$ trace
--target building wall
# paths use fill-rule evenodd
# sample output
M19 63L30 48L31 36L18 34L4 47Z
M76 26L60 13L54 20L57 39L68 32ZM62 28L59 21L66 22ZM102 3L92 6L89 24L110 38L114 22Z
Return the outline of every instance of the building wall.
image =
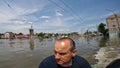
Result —
M11 32L7 32L5 33L3 38L9 39L10 38L15 38L15 34Z
M6 35L4 37L6 38L10 38L10 34L8 33L3 34Z
M113 38L117 36L118 37L119 36L120 28L120 14L118 14L114 15L116 14L109 16L106 20L108 26L109 32L110 39L111 38Z

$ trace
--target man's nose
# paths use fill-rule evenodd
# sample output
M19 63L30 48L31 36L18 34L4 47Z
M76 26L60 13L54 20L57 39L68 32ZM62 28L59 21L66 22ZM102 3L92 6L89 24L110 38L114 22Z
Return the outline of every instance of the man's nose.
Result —
M56 59L60 59L60 57L61 57L59 53L56 53L55 56Z

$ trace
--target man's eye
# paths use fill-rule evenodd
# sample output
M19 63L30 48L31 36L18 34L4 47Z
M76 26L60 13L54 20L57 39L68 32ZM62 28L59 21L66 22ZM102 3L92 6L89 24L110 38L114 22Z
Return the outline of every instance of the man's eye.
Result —
M58 53L61 55L65 55L67 53Z

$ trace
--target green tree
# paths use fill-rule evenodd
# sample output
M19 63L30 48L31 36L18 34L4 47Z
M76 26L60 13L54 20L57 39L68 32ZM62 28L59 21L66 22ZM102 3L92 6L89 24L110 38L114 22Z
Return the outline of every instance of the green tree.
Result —
M98 27L98 32L99 32L103 34L105 36L108 31L109 30L105 28L106 24L102 23L100 23Z
M24 34L20 32L19 35L23 35Z
M0 33L0 40L3 34Z
M38 34L38 37L41 38L45 38L45 33L42 32Z

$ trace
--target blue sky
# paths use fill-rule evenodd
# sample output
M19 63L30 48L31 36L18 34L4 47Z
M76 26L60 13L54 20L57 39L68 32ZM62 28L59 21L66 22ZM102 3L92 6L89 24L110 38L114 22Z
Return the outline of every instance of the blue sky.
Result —
M11 32L18 33L22 32L23 33L29 33L29 31L28 31L31 25L33 26L34 30L35 33L44 32L54 33L58 32L60 33L73 32L77 32L82 33L86 31L87 30L91 31L96 29L97 25L102 22L105 23L106 23L106 18L114 13L120 14L120 0L0 0L0 33Z

